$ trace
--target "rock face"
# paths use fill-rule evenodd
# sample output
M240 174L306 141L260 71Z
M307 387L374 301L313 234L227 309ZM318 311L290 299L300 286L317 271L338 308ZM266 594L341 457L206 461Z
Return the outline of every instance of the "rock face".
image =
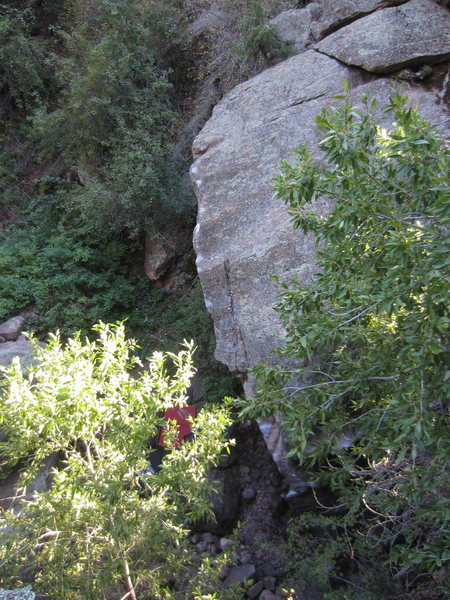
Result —
M22 369L26 370L33 362L34 348L29 338L21 332L26 330L26 315L19 315L9 319L0 325L0 377L2 373L1 368L9 366L15 357L19 357Z
M21 334L16 341L12 341L0 343L0 367L6 367L10 365L14 357L19 356L22 368L27 369L32 364L34 348L28 338Z
M287 280L297 273L306 281L314 269L315 241L294 232L285 207L272 199L271 178L276 175L279 161L290 157L292 149L302 142L317 144L318 136L314 126L314 118L330 97L338 92L345 77L355 85L363 81L359 73L315 51L309 51L284 62L236 88L215 108L212 116L194 143L195 162L191 169L194 187L199 200L198 222L194 236L198 270L208 308L213 316L217 339L216 357L235 372L246 372L256 361L273 361L272 349L280 343L283 333L273 306L278 294L277 286L269 276L276 273Z
M185 257L189 253L191 245L190 232L186 227L174 225L164 236L156 237L152 237L147 234L145 239L144 270L147 276L153 283L154 287L163 287L168 291L174 290L186 283L186 270L184 267Z
M389 73L408 66L439 62L450 57L450 12L431 0L412 0L400 6L379 11L355 22L329 36L317 45L316 49L347 64L361 67L367 71Z
M324 2L320 21L312 27L312 33L316 39L320 39L326 35L356 20L381 8L402 4L408 0L342 0L335 2Z
M49 489L52 476L52 470L58 465L59 457L56 452L48 456L43 462L37 473L35 478L27 488L20 487L21 483L19 472L14 472L4 479L0 480L0 513L14 506L14 510L17 512L21 510L21 504L23 500L30 500L35 492L41 493Z
M217 340L216 357L233 371L244 375L257 362L277 362L273 349L283 344L283 330L274 308L280 290L270 275L289 281L294 277L307 284L315 270L315 240L293 230L286 207L273 198L271 179L277 172L280 160L293 158L291 150L305 142L315 157L320 157L317 147L319 137L314 121L320 110L334 101L333 97L342 90L343 79L347 79L356 101L364 93L377 97L381 108L387 104L392 80L377 77L373 72L400 69L409 64L422 64L444 59L449 51L450 12L432 0L413 0L394 7L400 2L352 2L337 0L330 9L331 2L323 2L322 16L315 24L322 32L336 27L338 10L347 19L357 19L322 40L316 47L293 57L235 88L216 106L211 117L194 142L191 177L198 200L198 220L194 235L197 265L207 307L213 317ZM442 70L434 68L425 88L410 86L407 91L412 104L419 104L423 116L445 131L450 131L450 120L443 101L446 96L449 76L442 82ZM266 441L282 473L287 476L294 492L307 488L308 484L298 472L294 472L285 457L286 442L276 420L260 423ZM326 214L332 204L325 200L314 209ZM248 378L246 394L252 394L252 380ZM363 13L376 11L357 20L363 7ZM381 24L386 33L381 37Z
M229 588L235 585L243 583L253 577L255 573L255 569L254 565L250 564L245 564L231 568L229 573L223 583L223 588Z
M161 240L157 239L152 240L147 236L145 243L145 250L144 269L148 278L153 281L159 280L162 276L166 274L175 260L176 256L174 250Z
M9 319L0 325L0 338L3 338L3 341L16 341L23 329L26 320L24 316L19 315Z

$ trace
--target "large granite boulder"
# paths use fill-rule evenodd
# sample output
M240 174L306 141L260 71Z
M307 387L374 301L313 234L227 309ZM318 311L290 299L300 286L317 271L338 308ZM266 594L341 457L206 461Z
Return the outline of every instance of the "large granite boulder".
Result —
M147 276L150 280L155 281L159 280L162 276L166 275L176 258L176 253L168 244L158 238L154 239L150 238L147 234L145 242L145 248L144 269Z
M315 271L316 244L313 238L294 231L285 206L273 197L271 180L277 173L280 161L293 158L291 150L305 142L317 160L321 160L315 118L323 107L331 104L346 78L356 102L365 94L376 97L379 102L381 119L390 124L382 110L387 104L392 84L391 80L368 73L443 60L448 53L447 42L449 12L432 0L411 0L407 3L366 1L358 3L341 0L333 4L323 2L322 20L341 9L351 21L360 14L350 13L358 4L362 10L373 13L349 24L324 39L317 47L297 55L238 86L223 98L194 142L191 177L198 200L198 219L194 235L198 271L208 309L212 314L217 340L216 357L244 379L245 394L253 394L254 384L247 372L258 362L276 363L279 359L273 352L274 348L283 344L284 332L274 307L281 290L271 276L275 275L285 282L296 278L306 285ZM442 70L429 68L432 74L426 89L413 84L407 89L412 104L418 104L424 117L436 124L443 131L450 131L449 115L445 106L446 89L439 80ZM287 443L279 419L273 418L259 423L268 447L281 472L288 480L293 494L307 491L311 485L303 473L294 468L286 456ZM380 22L392 28L373 45L371 38L381 31ZM314 209L322 213L329 211L332 203L324 199ZM332 58L326 44L334 38L338 60ZM365 33L353 38L349 32L359 28ZM363 62L356 59L358 52L366 57ZM302 30L299 35L303 41L306 33ZM394 36L393 22L398 27ZM365 70L350 65L364 66Z
M26 323L28 314L25 313L11 318L0 324L0 379L2 375L2 368L8 367L12 362L15 357L19 358L23 370L29 369L33 361L34 351L34 347L29 338L21 332L26 331Z
M1 324L0 325L0 341L14 341L18 338L22 331L26 321L25 317L23 315L19 315L9 319Z
M19 357L21 366L25 370L30 367L33 361L34 347L28 338L24 335L20 335L16 341L9 341L0 343L0 377L2 372L1 367L7 368L15 357Z
M296 274L305 282L314 270L315 243L312 237L305 237L293 230L286 208L272 197L271 178L276 175L280 160L290 158L292 149L305 142L313 146L318 142L318 134L314 125L314 118L331 97L340 91L343 79L348 78L352 86L363 82L358 72L314 51L309 51L284 62L237 87L222 100L194 143L194 163L190 171L199 203L197 224L194 235L194 244L197 254L197 266L207 306L213 317L217 340L216 357L234 372L245 372L258 361L274 361L272 351L284 335L273 306L280 290L270 276L275 274L289 280Z
M316 45L316 49L347 64L357 66L371 72L390 73L405 67L440 62L450 57L450 12L432 0L410 0L407 4L378 11L354 22L327 37Z

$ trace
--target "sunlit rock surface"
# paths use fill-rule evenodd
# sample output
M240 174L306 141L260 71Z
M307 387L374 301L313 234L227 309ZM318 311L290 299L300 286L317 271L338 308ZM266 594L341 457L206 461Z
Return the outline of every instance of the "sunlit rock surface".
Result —
M435 29L434 14L440 14L445 25L450 13L432 0L412 0L394 8L389 6L400 2L370 2L363 3L370 15L361 17L353 13L355 20L320 42L321 52L311 49L291 58L238 86L223 98L194 142L191 178L198 200L198 217L194 237L198 271L208 309L213 317L217 342L216 357L246 380L246 394L253 394L254 383L247 373L258 362L276 363L279 359L272 351L283 343L284 332L274 307L280 292L272 274L287 282L295 277L307 285L315 271L316 244L313 238L293 230L286 207L273 197L271 179L277 174L280 160L293 160L292 150L304 143L318 160L321 156L317 146L320 136L315 125L315 118L323 108L336 101L333 97L342 91L342 83L347 80L356 103L364 93L379 99L380 118L390 125L389 118L381 110L387 105L393 81L325 55L327 41L335 35L338 57L339 52L366 53L368 71L386 70L385 52L379 48L372 49L370 38L375 31L366 23L390 22L392 11L414 11L416 22L410 31L415 43L409 43L404 31L380 41L387 46L390 42L400 58L390 62L390 70L402 69L414 55L414 65L433 62L429 53L439 53L438 61L446 57L445 27ZM449 76L443 77L444 68L434 66L426 88L411 84L407 90L411 103L419 105L423 116L444 131L450 131L450 120L445 101L449 94ZM286 441L278 419L259 422L267 444L282 474L286 476L293 490L305 490L309 483L286 459ZM324 18L330 27L331 13L349 13L358 3L336 1L333 11L324 1L320 19L310 26L317 26ZM347 32L365 23L365 32L359 37L347 37ZM322 213L329 211L332 203L326 198L314 209ZM430 30L442 36L437 48L436 40L430 40ZM353 38L352 48L346 43Z

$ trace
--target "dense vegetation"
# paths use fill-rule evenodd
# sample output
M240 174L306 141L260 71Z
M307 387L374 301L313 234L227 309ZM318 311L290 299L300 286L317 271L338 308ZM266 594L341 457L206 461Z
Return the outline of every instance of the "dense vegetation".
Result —
M436 587L443 586L450 556L448 442L449 390L448 338L450 318L448 310L450 252L448 233L450 211L448 179L450 154L436 131L406 104L406 96L393 96L388 111L396 120L391 131L377 124L375 101L369 102L363 111L353 106L347 96L342 105L325 110L316 121L324 135L320 145L329 167L318 167L305 147L298 150L296 164L283 163L275 184L276 195L288 204L294 226L317 236L319 272L306 288L298 283L284 284L278 310L288 334L286 347L278 352L288 367L258 367L259 392L242 411L257 416L281 413L292 444L291 454L321 482L331 486L342 514L333 528L338 527L340 546L330 532L330 521L325 524L327 543L309 547L316 564L325 560L331 567L323 588L330 591L330 580L344 582L353 571L373 570L383 561L396 580L405 582L407 587L428 576ZM362 598L377 591L373 583L359 579L359 585L346 589L346 598ZM323 196L335 199L330 215L317 215L313 203ZM317 577L310 564L301 571L303 578ZM305 551L305 535L300 530L298 541Z
M189 221L189 201L182 194L178 182L182 170L172 151L177 119L171 100L173 95L168 66L163 59L176 24L173 3L145 3L116 0L91 1L80 0L45 9L52 24L42 33L44 16L40 2L28 2L22 10L2 5L1 53L4 151L1 157L2 198L1 205L4 215L25 213L20 223L2 230L2 296L0 308L0 320L28 305L37 307L38 323L43 330L60 328L67 332L82 328L86 330L102 316L111 319L128 316L136 307L137 278L129 275L141 249L144 234L162 232L180 218Z
M211 16L221 21L220 36L212 27L189 47L185 33L205 3L179 0L3 0L0 11L0 321L27 308L29 321L40 337L59 329L51 338L28 378L13 365L1 394L1 469L22 468L25 484L50 453L59 453L52 488L26 503L26 512L7 515L15 529L5 529L0 550L1 586L33 580L38 588L59 598L172 598L179 594L201 600L242 596L243 591L217 591L220 564L199 563L185 540L190 523L208 512L206 471L226 445L222 431L228 420L226 410L203 411L197 423L197 439L172 451L160 474L147 473L149 438L159 422L161 409L184 399L192 358L190 349L170 355L154 354L146 371L133 352L146 356L156 350L174 350L182 338L195 339L197 364L204 373L205 398L212 400L233 392L232 384L212 361L214 339L190 255L183 257L187 285L175 295L152 288L141 269L144 236L162 238L193 224L194 206L181 178L187 166L180 135L203 78L218 94L289 53L268 21L275 9L296 7L304 2L219 0ZM448 426L449 369L448 362L448 186L449 154L436 132L398 95L389 106L396 122L391 132L377 125L375 103L358 110L346 99L343 106L325 111L317 121L324 134L321 146L330 167L318 168L305 148L300 150L295 165L284 164L275 183L276 195L288 203L295 226L318 237L320 271L310 286L284 285L278 309L288 332L287 346L279 354L286 367L257 369L260 392L243 407L243 415L282 414L291 439L292 455L335 494L336 503L325 516L305 515L291 523L287 549L288 573L296 590L311 585L331 599L397 596L422 585L437 598L448 592L449 531ZM123 326L97 326L98 341L90 330L94 322L122 319L139 338L140 349L125 339ZM312 203L323 195L336 199L332 214L318 218ZM83 341L76 329L91 337ZM386 592L386 572L392 575Z
M80 330L88 335L94 322L127 319L127 327L145 349L175 350L180 339L193 337L199 349L200 369L220 383L206 386L215 398L232 392L225 370L212 360L213 330L197 286L190 287L196 275L192 256L185 255L181 265L188 287L172 295L153 289L142 270L144 237L164 239L188 236L196 214L193 196L182 180L190 160L189 145L183 142L183 124L190 115L196 89L207 71L221 82L221 92L266 63L263 54L276 39L260 2L222 2L219 7L226 22L225 35L208 39L208 52L194 63L192 54L202 52L186 34L192 21L204 10L202 2L177 0L149 2L117 0L73 0L59 1L24 0L0 5L0 322L27 309L29 326L41 337L57 329L65 336ZM271 11L278 2L264 2ZM263 53L257 48L261 34Z
M224 440L224 428L230 421L226 408L204 408L195 422L196 439L170 451L159 474L148 471L150 441L166 407L185 402L192 370L192 346L178 354L155 353L144 368L137 356L178 347L181 338L196 339L195 361L203 372L204 399L211 401L233 391L233 383L223 368L213 361L213 333L189 253L182 258L186 286L174 295L151 287L141 268L144 236L160 238L191 228L195 207L181 180L189 158L176 149L183 123L181 111L192 64L182 54L191 52L179 40L183 25L198 13L196 2L190 3L191 17L178 0L149 2L121 0L22 0L0 4L0 321L26 309L28 322L42 340L54 329L45 348L36 347L37 363L25 376L15 363L4 377L0 397L0 459L1 477L17 470L24 490L48 460L54 458L51 488L23 499L21 511L5 511L0 530L0 586L15 587L31 581L35 589L55 598L155 598L190 597L208 600L218 598L220 563L228 561L227 552L213 565L197 556L186 535L191 523L210 515L211 484L205 475L229 443ZM127 318L127 329L139 333L140 348L125 338L124 326L98 326L92 335L92 323ZM238 15L248 7L242 2L231 10L231 41L252 32L246 27L238 33ZM220 598L238 598L242 592L220 591ZM256 26L266 28L266 18L261 12Z
M218 462L220 455L231 443L225 439L225 427L231 423L226 405L200 412L192 426L195 438L177 447L175 429L164 435L170 450L157 474L149 469L150 437L155 436L165 409L186 404L186 391L193 373L192 347L188 346L177 354L154 353L146 367L133 355L134 343L125 339L124 326L101 326L95 328L99 338L92 342L75 337L63 345L57 335L51 336L45 348L36 347L36 362L28 374L23 374L18 360L6 373L0 400L0 468L4 472L22 463L21 486L24 490L32 482L49 456L55 458L51 488L36 493L22 502L21 509L6 512L0 528L0 585L20 585L23 580L34 580L33 587L57 599L138 598L171 598L182 589L185 595L195 578L192 571L196 555L186 536L186 529L191 523L211 516L211 484L207 478L208 470Z

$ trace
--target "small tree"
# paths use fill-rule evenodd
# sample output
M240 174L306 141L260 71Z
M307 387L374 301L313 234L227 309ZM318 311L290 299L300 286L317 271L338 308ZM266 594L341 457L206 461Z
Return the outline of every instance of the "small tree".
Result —
M242 412L260 416L281 412L292 444L291 454L317 472L317 477L331 484L349 510L365 517L367 540L390 550L390 564L394 571L413 563L426 572L437 572L449 558L449 450L448 424L450 373L448 365L449 295L449 152L436 131L398 94L391 99L388 111L396 117L391 132L378 125L373 115L377 102L365 99L366 111L359 111L346 97L342 105L324 110L317 120L324 137L320 145L329 167L317 167L306 148L299 149L295 164L282 163L280 175L274 179L276 196L287 203L295 227L314 234L318 242L318 272L310 285L286 284L277 308L287 330L287 346L279 353L296 367L289 368L260 366L256 370L260 390L254 399L250 399ZM323 217L309 207L322 196L335 200L331 213Z
M262 55L266 64L269 65L277 61L287 58L291 53L291 46L286 42L281 41L278 36L276 26L269 22L265 11L259 0L253 0L250 4L249 10L245 14L239 28L242 38L236 47L236 51L243 56L247 56L253 59L257 59Z
M62 345L58 335L52 335L45 348L36 347L36 364L26 376L22 374L19 362L14 363L6 372L0 400L1 469L23 465L21 486L25 488L36 475L46 457L58 452L60 466L53 470L51 488L33 496L3 516L0 531L0 584L18 584L24 578L32 576L37 590L44 591L51 599L146 598L171 598L170 586L176 585L173 574L177 573L177 585L182 586L192 555L185 541L186 526L197 519L211 516L209 497L211 486L207 480L207 472L218 461L220 453L228 446L223 430L230 422L226 408L200 412L192 427L197 439L172 448L158 474L148 469L149 441L156 433L166 407L186 404L186 389L193 373L191 344L176 355L155 353L145 369L133 355L134 343L126 339L123 325L100 325L95 328L99 338L92 342L75 337Z

